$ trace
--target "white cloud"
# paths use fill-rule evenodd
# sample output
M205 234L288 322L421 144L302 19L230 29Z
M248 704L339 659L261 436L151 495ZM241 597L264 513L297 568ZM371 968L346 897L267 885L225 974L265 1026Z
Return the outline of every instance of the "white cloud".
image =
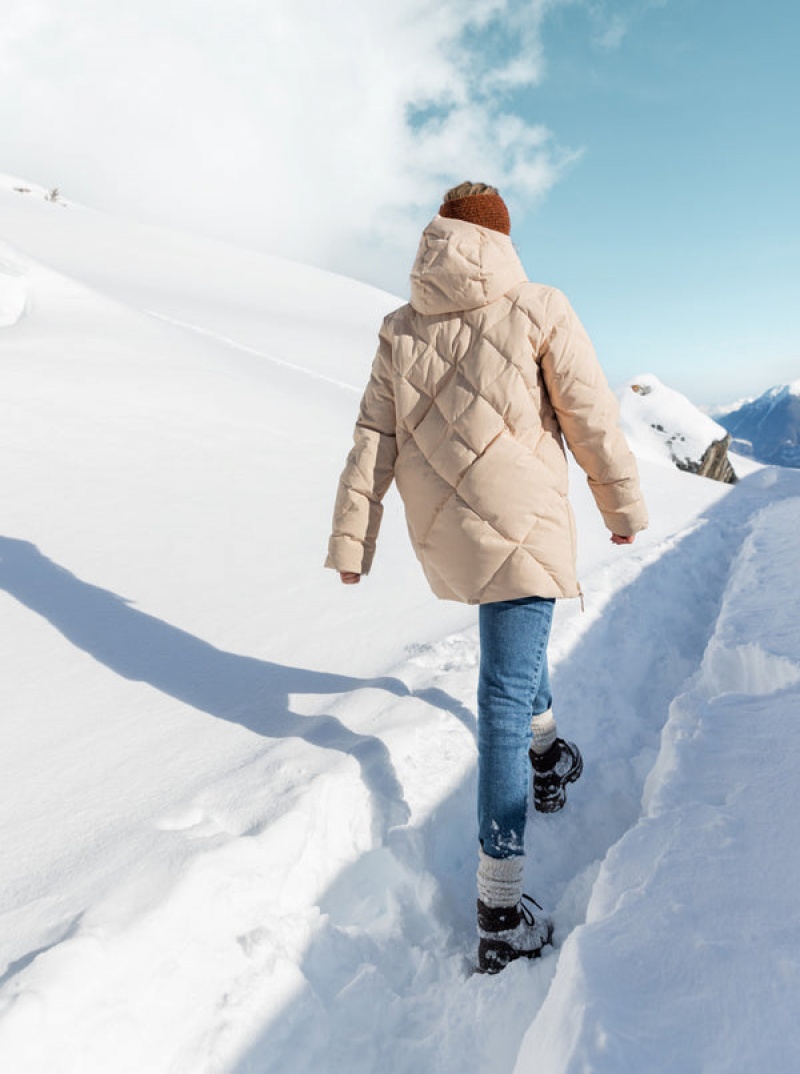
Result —
M608 0L577 0L585 3L590 18L594 25L593 43L599 48L612 51L621 47L625 39L636 26L649 12L666 7L670 0L613 0L613 4Z
M603 28L596 37L596 41L602 48L613 49L619 48L628 30L628 25L625 19L618 14L611 17Z
M495 182L517 207L544 193L574 156L558 148L549 132L512 111L506 91L542 77L541 20L553 0L393 0L392 4L362 0L227 0L134 0L126 6L95 0L30 0L5 18L0 44L0 113L5 169L62 190L67 197L133 216L195 228L263 249L389 283L405 280L408 265L395 266L393 258L415 246L418 228L435 210L443 188L466 177Z

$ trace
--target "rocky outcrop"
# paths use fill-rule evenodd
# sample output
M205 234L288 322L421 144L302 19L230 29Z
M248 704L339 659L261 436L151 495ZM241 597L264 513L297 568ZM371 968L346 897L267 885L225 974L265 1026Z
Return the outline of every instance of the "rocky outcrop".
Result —
M688 459L681 460L673 456L676 466L680 469L725 483L733 484L737 482L738 478L729 459L727 454L731 439L729 434L722 439L712 442L698 462Z

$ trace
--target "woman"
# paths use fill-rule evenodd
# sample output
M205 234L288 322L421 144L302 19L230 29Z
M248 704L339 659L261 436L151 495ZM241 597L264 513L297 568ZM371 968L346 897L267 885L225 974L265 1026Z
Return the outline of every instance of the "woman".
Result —
M338 571L344 584L355 584L370 570L382 513L381 500L394 478L404 502L411 542L436 596L479 605L481 658L478 693L478 893L479 969L495 973L516 957L536 957L552 936L549 921L536 919L523 899L522 885L530 758L536 809L551 813L564 806L566 785L579 777L583 764L577 747L556 736L546 657L554 600L578 596L574 518L568 501L565 441L584 471L613 543L626 544L648 523L634 459L617 425L618 409L585 332L565 297L553 288L529 282L511 242L508 209L494 187L465 183L448 191L437 215L424 231L412 273L410 302L384 318L377 353L356 424L353 447L340 480L326 565Z

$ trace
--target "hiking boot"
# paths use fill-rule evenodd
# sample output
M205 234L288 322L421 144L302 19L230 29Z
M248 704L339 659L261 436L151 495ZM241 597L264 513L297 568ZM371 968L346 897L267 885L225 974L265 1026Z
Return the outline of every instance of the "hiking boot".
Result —
M576 781L581 775L583 768L582 756L576 745L558 738L544 754L537 754L530 748L529 755L533 769L533 794L535 810L544 813L552 813L562 809L566 800L566 785Z
M552 942L553 924L545 917L536 919L528 903L542 909L530 896L523 895L519 903L512 907L498 908L488 907L479 898L477 903L479 944L478 951L478 973L497 974L511 962L519 958L536 958L540 956L544 947Z

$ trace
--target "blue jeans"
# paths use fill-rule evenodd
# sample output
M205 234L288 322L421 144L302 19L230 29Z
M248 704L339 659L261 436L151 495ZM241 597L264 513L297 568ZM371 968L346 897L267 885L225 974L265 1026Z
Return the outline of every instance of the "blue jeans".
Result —
M530 779L530 763L527 755L531 738L530 717L546 712L552 705L547 660L547 648L555 600L534 597L480 605L479 611L480 647L480 669L478 691L478 802L479 839L484 852L493 857L504 858L523 854Z

